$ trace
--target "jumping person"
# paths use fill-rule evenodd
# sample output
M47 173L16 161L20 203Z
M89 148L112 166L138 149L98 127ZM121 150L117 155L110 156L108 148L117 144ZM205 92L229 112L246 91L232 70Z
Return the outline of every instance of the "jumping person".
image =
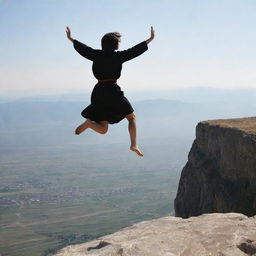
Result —
M75 133L78 135L89 128L101 134L105 134L108 129L108 125L120 122L125 117L128 121L128 128L130 135L131 144L130 149L140 156L144 156L139 148L138 149L136 138L136 118L133 108L121 89L116 83L121 74L122 64L142 54L148 49L148 45L154 38L154 30L151 26L151 34L149 39L144 41L129 49L121 51L116 51L119 47L121 35L119 32L107 33L102 37L101 42L102 50L94 49L72 38L70 28L66 27L67 38L72 42L75 49L79 54L93 62L92 69L94 75L98 82L94 87L91 96L91 104L83 110L81 114L87 120L75 129Z

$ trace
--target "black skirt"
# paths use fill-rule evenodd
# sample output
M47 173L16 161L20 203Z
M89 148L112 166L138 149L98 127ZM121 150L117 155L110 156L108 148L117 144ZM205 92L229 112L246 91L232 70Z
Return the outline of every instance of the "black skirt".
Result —
M91 97L91 104L82 111L81 114L84 118L88 118L93 121L97 122L102 121L107 121L111 124L118 123L128 115L135 111L134 110L131 105L127 98L125 97L123 92L119 86L115 83L111 82L98 82L95 86L92 92Z

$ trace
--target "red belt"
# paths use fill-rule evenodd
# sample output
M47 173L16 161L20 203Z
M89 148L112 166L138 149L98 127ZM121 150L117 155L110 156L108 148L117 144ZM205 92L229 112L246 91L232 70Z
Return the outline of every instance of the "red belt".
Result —
M113 79L105 79L103 80L98 80L98 82L112 82L116 83L117 80Z

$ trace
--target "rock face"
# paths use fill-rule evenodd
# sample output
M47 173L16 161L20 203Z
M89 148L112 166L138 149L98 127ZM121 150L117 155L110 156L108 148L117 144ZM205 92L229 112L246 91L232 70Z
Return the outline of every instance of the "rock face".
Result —
M115 233L87 243L69 246L58 252L55 256L83 256L87 255L96 256L224 256L256 256L256 216L248 217L256 214L256 118L235 119L207 121L199 123L196 129L196 139L193 144L190 152L188 161L182 172L176 199L175 200L175 209L177 217L167 217L138 223Z
M244 215L236 213L229 213L223 214L217 213L215 214L207 214L197 217L193 217L186 219L175 217L167 217L138 223L132 226L119 231L111 235L105 236L100 239L82 244L69 246L61 250L54 256L83 256L87 255L96 256L210 256L237 256L256 255L256 217L248 217Z
M242 213L248 216L252 216L256 214L256 118L242 118L240 119L217 120L200 122L197 126L196 131L196 137L189 154L188 161L182 171L177 194L175 201L175 212L176 216L186 218L193 216L197 216L204 213L209 213L218 212L222 213L227 212L235 212Z

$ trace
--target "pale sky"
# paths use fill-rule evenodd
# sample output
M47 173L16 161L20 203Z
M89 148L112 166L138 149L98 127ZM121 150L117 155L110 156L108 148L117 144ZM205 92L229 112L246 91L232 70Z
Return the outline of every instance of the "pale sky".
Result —
M0 93L7 90L43 89L64 91L66 89L91 91L96 81L91 72L91 62L78 55L73 48L72 43L66 39L65 28L68 24L74 38L94 48L100 48L100 39L107 32L118 31L123 35L120 50L130 47L144 40L148 39L151 25L155 28L156 38L149 46L149 50L138 58L124 64L121 78L118 83L124 90L152 90L196 86L203 86L225 88L256 88L256 0L250 0L96 0L0 0L0 30L1 34L0 53Z

